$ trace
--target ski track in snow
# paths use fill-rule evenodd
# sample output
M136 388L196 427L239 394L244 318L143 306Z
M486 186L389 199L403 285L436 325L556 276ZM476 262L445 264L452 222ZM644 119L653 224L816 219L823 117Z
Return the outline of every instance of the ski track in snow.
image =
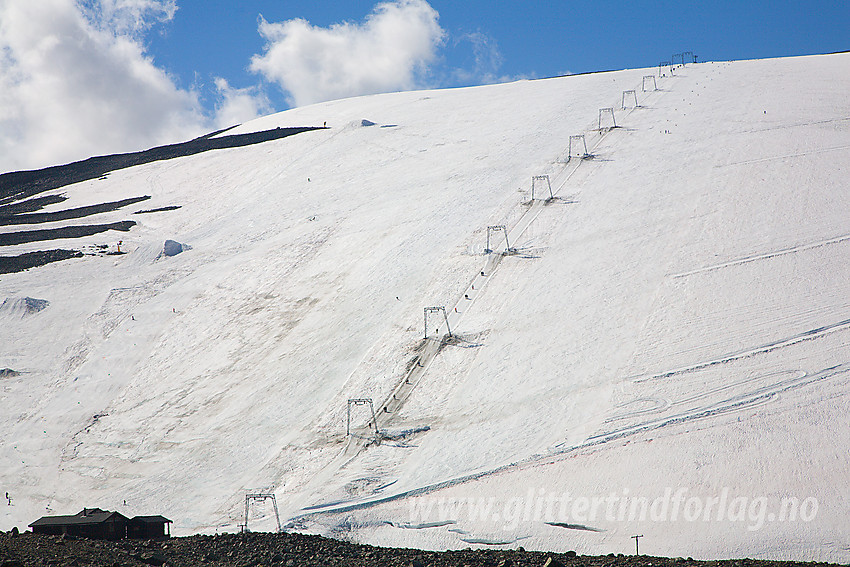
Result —
M689 271L670 275L674 278L680 278L744 264L761 260L769 259L789 254L793 254L826 246L840 243L850 240L850 234L797 246L745 257Z
M838 322L813 329L782 339L774 341L755 347L746 349L683 367L654 374L637 376L626 378L636 383L660 379L693 372L710 367L761 354L770 352L777 349L820 338L828 334L844 330L850 327L850 319Z
M288 526L315 515L344 513L369 508L402 499L431 493L509 471L556 461L579 450L600 448L606 444L634 435L669 426L682 424L690 421L709 418L747 409L768 402L779 394L817 382L850 373L850 362L822 370L811 375L803 371L789 371L766 376L760 376L671 403L665 400L659 400L659 412L691 403L737 386L760 381L774 376L789 375L790 377L780 381L767 380L766 385L705 405L699 406L680 412L592 435L583 443L576 445L555 445L549 452L493 468L386 496L358 501L338 502L315 506L287 520ZM654 411L653 410L624 413L609 419L613 421L640 416Z
M814 155L831 152L842 151L850 149L850 145L846 145L844 146L825 148L804 152L759 158L735 162L716 166L717 168L730 167L781 160L800 157L804 157Z
M628 435L691 420L712 417L733 411L737 411L768 402L781 393L850 372L850 363L826 369L811 375L803 371L788 371L758 376L701 392L673 402L669 400L654 400L658 406L649 410L626 412L607 418L606 424L654 413L663 413L674 410L679 407L690 405L705 399L710 399L718 394L744 386L758 385L754 388L748 388L743 392L703 405L699 405L686 410L625 427L608 430L591 436L589 440L602 440L606 442ZM776 376L791 376L777 381Z

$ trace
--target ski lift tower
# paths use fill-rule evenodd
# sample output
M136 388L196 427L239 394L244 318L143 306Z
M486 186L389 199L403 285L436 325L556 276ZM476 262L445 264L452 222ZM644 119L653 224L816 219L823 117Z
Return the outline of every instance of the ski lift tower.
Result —
M492 225L487 227L486 243L485 254L489 254L493 252L493 250L491 247L491 233L501 231L504 235L505 240L506 244L506 253L510 253L512 250L509 244L508 237L508 233L507 229L505 225Z
M371 398L364 398L360 399L348 399L347 408L347 415L346 436L351 436L351 429L350 425L351 421L351 406L364 406L368 405L371 412L371 423L374 423L377 432L377 422L373 402Z
M432 317L440 313L442 313L444 321L448 330L448 334L451 338L452 335L446 311L445 306L437 306L433 307L425 307L424 310L425 334L425 339L429 339L428 331L429 315ZM439 328L437 328L437 333L439 332ZM440 338L438 334L436 338Z
M639 106L635 90L625 90L622 94L622 108L623 110L627 109L627 102L631 103L632 99L634 103L633 107L638 109Z
M548 198L554 198L554 195L552 191L549 175L536 175L532 177L532 181L531 200L535 200L535 187L538 182L545 182L545 186L548 190L550 197Z
M586 159L592 157L588 150L584 133L578 135L571 135L569 139L568 152L568 162L574 157L578 157L582 159ZM573 147L575 141L575 151Z
M265 501L266 499L270 499L273 505L277 524L277 531L278 533L282 532L278 507L277 506L275 495L271 493L248 493L245 498L245 509L244 522L242 527L247 533L248 529L249 505L252 500Z
M598 116L598 130L601 132L603 129L603 117L610 116L611 122L611 126L606 126L609 130L617 127L614 111L613 107L607 107L605 108L600 108Z

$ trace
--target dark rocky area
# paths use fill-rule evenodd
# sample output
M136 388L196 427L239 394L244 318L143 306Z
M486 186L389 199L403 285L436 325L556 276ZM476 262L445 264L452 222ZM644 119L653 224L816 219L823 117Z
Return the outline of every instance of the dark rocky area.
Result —
M62 195L51 195L49 196L43 196L20 201L0 207L0 215L5 216L17 215L23 213L38 211L49 205L60 203L68 199Z
M246 146L270 141L321 128L313 127L281 128L253 133L213 137L227 130L215 132L187 142L157 147L137 152L94 157L78 162L36 170L12 172L0 175L0 226L34 225L83 218L120 209L152 198L147 195L52 212L37 212L47 206L60 203L68 198L63 195L36 196L43 192L90 179L106 179L110 172L151 162L188 156L213 150ZM58 239L71 239L94 235L111 230L127 232L137 224L133 221L126 220L112 223L54 227L38 230L0 232L0 247ZM80 250L41 250L12 256L0 256L0 274L17 272L83 255ZM178 209L180 205L167 205L133 213L146 213L163 212Z
M79 238L96 234L110 230L126 232L137 224L133 221L120 221L111 223L95 225L82 225L62 227L53 229L22 231L0 234L0 246L9 246L19 244L58 239L62 239Z
M125 206L133 204L150 199L150 196L141 196L113 202L62 210L57 212L47 213L36 213L0 215L0 226L9 225L35 224L60 221L85 217L104 212L116 210Z
M182 206L178 205L171 205L167 206L152 209L141 210L133 212L133 214L147 214L161 212L165 212L179 209Z
M77 250L55 249L31 252L9 257L4 256L0 257L0 274L20 272L32 268L63 260L82 257L83 253Z
M755 560L697 561L691 559L617 555L599 556L578 556L573 552L560 554L512 549L494 549L433 552L411 549L382 548L345 542L322 537L297 534L248 533L183 537L152 541L125 540L114 542L67 538L58 536L35 535L31 533L0 532L0 567L123 567L165 566L176 567L310 567L314 566L369 567L545 567L614 567L790 567L796 565L828 565L822 564Z
M12 172L0 175L0 207L45 191L92 179L97 179L113 171L147 163L192 155L212 150L246 146L282 138L308 131L322 129L317 127L297 127L295 128L281 128L253 133L212 137L224 131L215 132L190 141L153 148L137 152L94 157L78 162L35 170ZM0 208L0 214L7 213Z

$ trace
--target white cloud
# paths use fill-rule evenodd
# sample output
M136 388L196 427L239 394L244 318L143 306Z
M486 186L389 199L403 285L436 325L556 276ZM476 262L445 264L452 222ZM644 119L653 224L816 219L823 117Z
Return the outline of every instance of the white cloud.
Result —
M264 53L252 58L251 68L289 93L289 102L297 106L345 97L421 87L430 64L434 62L445 35L438 22L438 14L425 0L396 0L378 4L363 23L339 23L326 28L317 27L302 19L295 19L273 24L261 18L258 31L267 42Z
M472 69L462 67L454 69L452 75L453 82L464 84L481 84L501 82L511 79L506 76L499 76L497 73L502 64L503 59L496 40L490 35L480 31L462 34L454 42L455 47L467 43L471 46L473 59L472 64Z
M79 6L83 13L93 24L113 31L120 34L128 34L135 35L148 30L153 24L171 20L174 16L177 10L176 0L77 0Z
M273 111L270 101L257 87L239 89L231 87L224 78L215 78L215 84L219 97L219 101L216 106L215 123L215 128L224 128L236 125L269 113Z
M48 166L100 154L134 150L189 138L204 131L209 121L203 116L197 94L177 87L172 79L147 56L138 36L154 22L170 19L176 9L175 1L133 0L91 0L80 3L70 0L0 0L0 171Z

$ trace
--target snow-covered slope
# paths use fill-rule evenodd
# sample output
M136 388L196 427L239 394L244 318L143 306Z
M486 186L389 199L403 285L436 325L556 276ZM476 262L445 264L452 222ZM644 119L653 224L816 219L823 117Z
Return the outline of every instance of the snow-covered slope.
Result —
M283 519L295 528L382 544L444 548L502 544L597 553L630 552L639 534L641 553L702 557L756 556L848 561L848 387L850 320L850 236L848 174L850 159L850 54L689 65L660 78L652 68L454 90L398 93L329 102L265 117L227 133L242 133L289 126L329 126L268 143L148 164L54 191L70 198L53 210L151 194L128 211L180 205L178 210L140 215L130 233L104 233L82 240L88 245L123 243L121 256L85 256L0 278L0 364L21 374L0 378L0 475L12 504L0 507L0 527L23 526L46 513L73 513L87 505L130 514L161 513L175 520L174 533L239 529L248 492L274 493ZM347 399L372 398L385 438L378 446L346 438ZM436 312L423 340L423 307L445 306L454 339L440 343ZM250 529L275 528L269 501L251 506ZM570 136L583 134L594 159L569 158ZM11 306L24 297L48 300L50 306L33 314ZM504 226L515 253L504 255L504 231L490 231L492 254L484 253L489 226ZM360 435L368 417L367 406L352 406L352 425ZM166 238L189 245L175 257L160 255ZM532 176L548 175L555 199L538 180L531 200ZM15 255L38 247L22 243L1 252ZM613 107L618 129L603 128L609 119L604 107ZM126 219L126 210L103 215L104 222ZM81 239L56 242L56 247L79 248ZM625 90L635 90L640 106L633 109Z

